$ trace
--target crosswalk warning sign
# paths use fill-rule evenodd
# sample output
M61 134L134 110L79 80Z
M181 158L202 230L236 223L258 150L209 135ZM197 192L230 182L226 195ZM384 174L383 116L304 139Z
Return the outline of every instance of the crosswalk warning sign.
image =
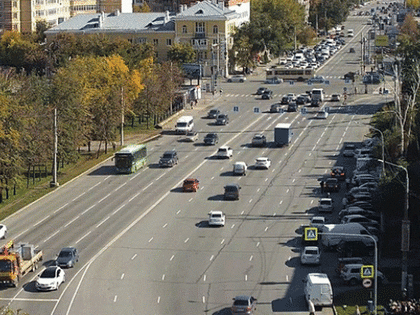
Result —
M306 227L304 233L304 237L305 241L317 241L318 239L318 229L315 227Z
M362 279L369 278L373 278L374 276L374 266L370 265L365 265L361 267L361 277Z

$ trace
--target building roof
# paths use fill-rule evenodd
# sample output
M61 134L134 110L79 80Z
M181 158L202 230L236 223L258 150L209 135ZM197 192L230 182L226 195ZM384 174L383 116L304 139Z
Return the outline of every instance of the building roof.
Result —
M224 7L224 3L223 1L218 4L211 2L207 0L203 0L205 1L198 2L194 5L188 8L184 9L178 14L175 16L175 20L228 20L234 18L238 18L238 13L228 8Z
M143 33L148 32L174 32L175 28L174 22L168 12L164 13L120 13L116 12L107 14L102 13L77 15L70 19L46 31L46 34L58 33L62 32L83 33L87 34L92 33L123 32L139 32Z

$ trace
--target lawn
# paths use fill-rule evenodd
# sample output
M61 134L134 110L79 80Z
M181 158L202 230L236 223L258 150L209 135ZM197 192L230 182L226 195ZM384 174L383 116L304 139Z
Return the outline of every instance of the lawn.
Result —
M358 290L354 290L348 291L335 297L334 298L334 302L338 315L352 315L356 314L356 306L359 306L361 314L365 313L366 314L370 313L365 311L367 311L367 300L373 300L373 290L364 289L363 287ZM378 314L384 314L382 310L384 306L388 306L391 299L394 300L398 300L401 296L401 289L400 285L392 285L384 285L378 288L378 296L377 300L378 308Z

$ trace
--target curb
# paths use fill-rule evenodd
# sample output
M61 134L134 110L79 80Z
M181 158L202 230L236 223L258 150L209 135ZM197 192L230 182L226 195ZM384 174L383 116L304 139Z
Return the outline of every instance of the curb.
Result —
M103 164L113 158L113 156L112 156L97 164L84 172L73 178L68 181L62 185L59 186L54 189L36 200L33 201L17 211L5 218L4 221L17 215L24 210L30 206L45 198L56 191L77 179L82 176L90 172ZM146 143L151 141L157 138L163 136L160 134L152 136L150 138L146 138L143 142Z

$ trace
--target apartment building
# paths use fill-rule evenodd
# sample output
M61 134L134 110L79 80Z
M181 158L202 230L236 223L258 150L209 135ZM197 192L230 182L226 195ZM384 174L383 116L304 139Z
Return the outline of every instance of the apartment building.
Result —
M228 50L232 48L233 42L232 34L235 28L245 21L249 20L249 12L237 12L225 7L223 2L218 3L205 0L188 7L184 5L178 14L170 14L168 10L164 13L121 13L117 10L113 13L78 15L46 31L47 42L59 33L68 32L78 35L99 33L109 36L118 36L136 43L150 42L155 45L157 58L162 61L167 60L167 54L173 43L190 43L197 52L197 62L203 66L204 75L208 76L217 71L222 76L226 76L228 67ZM249 6L249 2L245 1L243 7Z
M67 20L72 16L79 14L94 13L102 12L109 13L119 10L121 12L128 13L132 12L132 0L0 0L0 34L8 30L12 30L24 33L32 32L36 30L36 23L40 21L46 21L50 26L55 26Z

